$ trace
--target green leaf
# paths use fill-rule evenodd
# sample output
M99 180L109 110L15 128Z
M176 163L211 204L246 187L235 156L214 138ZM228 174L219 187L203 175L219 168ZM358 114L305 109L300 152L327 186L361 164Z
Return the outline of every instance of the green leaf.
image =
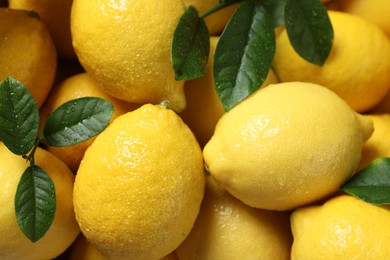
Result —
M265 80L269 72L275 52L275 36L273 23L273 19L266 9L260 4L256 4L250 1L244 1L238 7L228 23L218 42L214 57L213 71L216 91L225 109L229 110L259 88Z
M82 97L84 98L74 99L63 104L50 114L49 115L45 123L43 131L43 135L47 144L54 146L67 146L76 144L95 136L105 129L109 123L114 110L112 104L108 101L101 98L93 97Z
M333 29L325 7L320 0L286 0L285 13L285 25L290 42L297 53L303 58L309 62L320 66L325 62L331 50L333 42Z
M341 187L342 190L360 199L373 204L390 204L390 158L380 158L373 161L365 168L356 174L356 175L343 185Z
M272 16L273 17L274 25L277 26L284 26L284 16L285 10L286 0L263 0L264 6Z
M20 82L10 77L8 77L0 83L0 139L2 140L9 150L18 155L22 155L28 153L33 146L37 136L39 124L39 109L35 100L26 87Z
M26 236L34 243L44 236L52 224L54 218L56 207L56 197L54 185L51 179L42 168L35 166L29 166L22 175L17 188L15 196L15 208L18 225Z
M178 24L174 32L173 37L171 50L172 62L176 80L189 80L204 76L206 73L206 67L208 59L210 46L208 29L203 19L199 18L197 10L193 6L189 6L180 19Z

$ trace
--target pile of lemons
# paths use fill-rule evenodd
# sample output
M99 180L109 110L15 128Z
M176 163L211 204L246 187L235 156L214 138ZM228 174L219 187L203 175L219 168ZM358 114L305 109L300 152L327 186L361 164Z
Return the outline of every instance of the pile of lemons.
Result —
M73 146L58 148L42 145L36 152L36 163L48 172L55 184L57 207L53 224L42 239L33 244L25 237L15 221L14 196L18 181L28 163L22 158L13 154L0 142L0 186L2 190L0 221L0 259L193 259L390 259L390 207L368 204L340 191L339 187L375 158L390 157L390 144L388 136L390 125L390 0L337 0L323 1L334 29L334 43L329 57L321 68L300 58L291 46L286 31L280 30L276 39L276 55L267 78L262 87L227 113L216 95L213 83L212 59L220 35L238 3L207 16L206 23L210 33L210 55L206 76L189 81L175 81L170 54L172 34L186 6L193 5L202 13L221 2L217 0L150 0L136 1L102 0L10 0L0 8L0 80L10 76L22 82L37 100L42 121L59 105L74 98L89 96L103 97L113 103L115 112L109 126L95 138Z

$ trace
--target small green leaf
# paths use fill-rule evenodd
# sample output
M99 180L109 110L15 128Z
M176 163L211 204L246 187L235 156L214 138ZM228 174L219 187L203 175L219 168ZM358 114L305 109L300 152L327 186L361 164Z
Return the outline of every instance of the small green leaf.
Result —
M56 207L56 197L54 185L51 179L43 169L37 166L29 166L22 175L17 188L15 196L15 209L18 225L26 236L34 243L44 236L52 224L54 218Z
M380 158L373 161L365 168L356 174L356 175L343 185L341 187L342 190L360 199L373 204L390 204L390 158Z
M9 150L18 155L22 155L28 153L33 146L37 136L39 124L39 109L37 104L31 93L26 89L22 83L10 77L8 77L0 83L0 139L2 140Z
M269 72L275 52L275 38L273 20L267 9L260 4L256 4L250 1L244 1L238 7L228 23L218 42L215 53L213 71L216 91L225 109L229 110L259 88L265 80Z
M114 110L112 103L101 98L93 97L82 97L84 98L74 99L63 104L50 114L49 115L45 123L43 131L43 135L47 144L54 146L67 146L76 144L95 136L105 129L109 123Z
M175 80L189 80L204 76L206 72L206 67L208 59L210 46L208 29L203 19L199 18L197 10L193 6L189 6L180 19L178 24L174 32L173 37L171 51L173 68L175 73Z
M325 62L332 48L333 40L333 30L332 25L325 8L320 0L286 0L285 15L285 25L289 39L293 47L298 54L307 61L320 66Z

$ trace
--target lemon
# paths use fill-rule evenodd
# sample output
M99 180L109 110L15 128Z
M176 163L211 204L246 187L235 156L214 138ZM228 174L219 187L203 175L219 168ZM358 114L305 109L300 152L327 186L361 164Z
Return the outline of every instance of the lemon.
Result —
M206 145L203 151L205 162L210 173L216 180L221 185L234 196L250 206L258 208L273 210L288 210L310 203L328 196L337 191L341 184L353 175L360 161L363 143L372 133L372 122L354 111L340 98L333 92L326 88L312 83L294 82L269 85L265 88L259 90L221 117L212 138Z
M217 36L221 34L229 20L236 8L237 8L238 4L234 4L223 8L205 17L205 22L208 28L209 34L213 36ZM191 5L195 7L198 11L199 15L201 15L207 11L214 7L222 1L219 0L182 0L187 7Z
M186 82L184 88L187 101L187 105L184 111L179 114L183 121L188 125L195 135L202 148L208 142L212 135L219 118L225 113L222 103L218 97L214 87L213 67L213 57L219 37L210 37L210 53L209 62L207 66L207 71L206 75L200 78L192 80ZM262 87L278 82L275 75L271 69Z
M57 57L55 47L52 39L44 23L33 14L23 10L12 10L5 8L0 8L0 81L10 76L16 79L25 85L31 93L39 106L42 106L52 86L54 80L57 63Z
M77 172L74 191L74 199L76 218L84 235L104 255L114 259L159 259L175 250L188 234L197 216L203 196L205 179L203 169L202 152L194 136L190 130L172 110L156 105L147 104L137 109L118 117L98 136L87 150Z
M302 58L295 52L290 43L286 31L283 31L276 40L276 51L273 66L274 71L281 82L298 81L302 81L316 83L324 86L332 90L347 102L352 108L358 112L364 112L378 104L388 91L390 86L390 44L389 40L381 29L374 24L364 19L357 16L345 13L333 11L328 11L329 16L333 26L334 32L334 40L332 49L329 56L322 67L310 63Z
M390 114L370 114L364 116L373 121L374 129L375 129L372 135L363 146L362 157L359 167L361 169L368 165L372 160L382 157L390 157L390 144L388 134L390 131Z
M45 24L53 39L59 57L67 59L77 59L73 49L71 36L70 29L70 13L73 0L62 0L58 1L46 0L8 0L9 8L16 9L28 10L32 10L36 12Z
M111 102L114 107L114 112L111 119L113 119L136 108L135 105L113 98L100 90L96 85L94 81L93 82L87 73L79 73L68 78L63 81L53 89L49 96L47 101L40 111L41 122L43 125L49 114L61 105L70 100L78 98L90 96L103 98ZM92 138L81 143L70 146L61 147L47 146L47 149L66 163L71 170L76 173L79 165L87 147L91 144L94 139Z
M341 195L326 201L323 205L317 206L305 207L295 210L291 216L291 223L294 240L291 253L291 259L335 259L390 259L390 207L381 206L374 206L348 195Z
M211 259L215 260L222 259L258 259L277 260L290 259L290 252L292 241L292 237L290 228L289 213L263 210L250 207L233 197L215 183L209 176L206 183L206 189L199 215L192 230L186 239L176 250L179 259Z
M372 0L368 1L364 0L334 0L336 7L337 5L337 10L359 16L378 25L386 34L390 38L390 19L389 15L390 9L390 1L376 0Z
M164 100L169 100L172 109L179 111L185 108L185 98L183 89L184 81L175 81L170 55L170 51L173 33L184 10L184 3L180 0L111 1L107 0L75 0L72 5L71 16L71 30L74 47L80 62L88 74L98 83L99 87L107 93L119 99L134 103L159 103Z
M69 256L69 260L103 260L107 259L107 258L103 256L97 248L87 241L85 237L81 234L80 234L76 241L75 241L70 249ZM173 252L168 255L160 259L161 260L177 260L177 258L175 252Z
M40 148L37 149L35 155L35 163L46 171L51 178L54 184L56 193L56 210L54 220L52 225L45 235L41 239L34 243L29 240L22 232L17 223L15 214L14 201L15 193L20 179L23 173L29 164L25 159L10 152L2 142L0 142L0 183L2 191L2 195L0 198L2 209L0 216L1 229L0 244L0 259L52 259L58 256L62 253L69 247L79 234L80 230L76 221L73 209L72 196L74 177L73 173L67 168L65 164L52 154Z

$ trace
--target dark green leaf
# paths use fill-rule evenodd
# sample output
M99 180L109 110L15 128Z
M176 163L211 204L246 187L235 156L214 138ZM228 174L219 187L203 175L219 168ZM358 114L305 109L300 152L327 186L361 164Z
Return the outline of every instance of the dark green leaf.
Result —
M31 93L26 89L22 83L10 77L8 77L0 83L0 139L2 140L9 150L18 155L22 155L28 153L33 146L37 136L39 124L39 109L37 104Z
M331 50L333 42L333 29L325 7L320 0L286 0L285 15L285 26L291 43L296 52L304 59L314 64L321 66L326 60Z
M284 26L284 14L285 10L286 0L263 0L264 6L272 16L273 17L274 25L277 26Z
M341 187L342 190L350 194L367 202L374 204L390 204L390 158L380 158L373 161L365 168L359 172L352 178Z
M54 218L56 207L56 197L54 185L51 179L42 168L35 166L31 166L26 169L21 178L18 185L15 196L15 210L18 224L25 235L34 243L44 236L52 224Z
M269 72L275 52L275 37L272 17L262 5L254 3L250 1L243 1L236 10L219 39L214 56L214 64L213 68L215 85L217 93L225 109L229 110L259 88L265 80Z
M47 144L54 146L67 146L76 144L95 136L105 129L109 123L113 112L113 105L108 101L101 98L93 97L82 97L84 98L74 99L63 104L50 114L49 114L43 130L44 137Z
M175 80L189 80L200 77L205 75L206 71L206 67L208 59L210 46L208 29L203 19L199 18L197 10L191 5L184 13L180 19L178 24L174 32L173 36L171 53L172 57L172 63L175 74Z

